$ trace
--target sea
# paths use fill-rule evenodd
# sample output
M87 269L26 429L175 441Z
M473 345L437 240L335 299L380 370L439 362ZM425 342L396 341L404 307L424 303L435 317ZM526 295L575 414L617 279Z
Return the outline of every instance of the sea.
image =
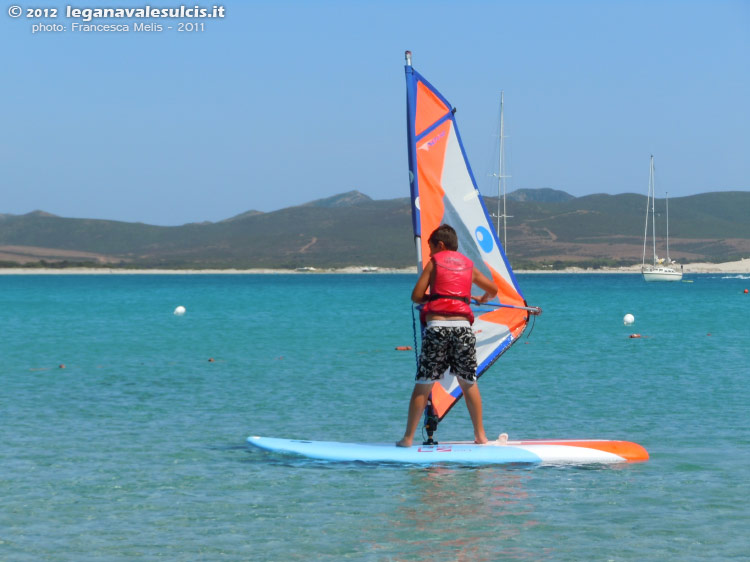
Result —
M650 451L645 463L583 466L429 466L324 462L256 450L245 443L249 435L340 441L395 441L403 434L415 367L414 347L411 294L414 274L310 274L0 275L0 561L248 560L483 561L510 560L590 561L746 560L750 558L750 298L750 275L688 274L680 283L646 283L636 274L517 274L527 302L544 310L518 341L480 380L488 436L508 433L511 438L602 438L635 441ZM472 439L471 422L462 403L440 424L437 439ZM635 316L634 324L623 324L626 313Z

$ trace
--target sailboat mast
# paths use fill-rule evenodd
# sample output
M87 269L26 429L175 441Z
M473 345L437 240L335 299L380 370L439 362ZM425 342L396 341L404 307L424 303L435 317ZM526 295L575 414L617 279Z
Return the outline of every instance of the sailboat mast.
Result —
M502 214L503 222L503 245L507 253L507 234L506 211L506 193L505 184L504 155L504 92L501 90L500 111L500 139L499 162L498 195L498 222L497 229L499 234L499 216L500 196L502 193L502 202L503 210Z
M652 208L652 231L653 253L653 264L657 265L656 243L655 222L655 190L654 167L654 160L653 155L651 155L650 172L650 188Z
M409 92L407 87L407 136L409 148L409 171L410 189L413 191L414 187L416 168L416 158L412 150L411 130L408 124L412 121L413 117L409 114L414 103L409 101ZM420 235L415 234L414 240L416 251L416 260L418 271L422 271L422 261L421 232ZM405 50L405 62L407 74L413 73L412 64L412 51ZM414 222L415 233L416 231L416 222Z
M505 143L504 126L504 91L501 91L500 104L499 160L498 171L498 190L496 218L496 231L498 239L500 239L500 219L502 216L503 224L502 244L507 256L507 218L513 218L507 215L506 200L506 178L508 177L505 172L505 166L504 147ZM500 212L501 200L502 198L502 213Z
M649 185L647 195L647 200L645 217L644 238L643 242L642 263L642 271L645 266L645 260L646 250L648 231L648 225L649 211L651 191L651 173L649 176Z
M667 264L671 264L671 261L669 251L669 222L668 199L668 192L665 192L666 212L666 256Z

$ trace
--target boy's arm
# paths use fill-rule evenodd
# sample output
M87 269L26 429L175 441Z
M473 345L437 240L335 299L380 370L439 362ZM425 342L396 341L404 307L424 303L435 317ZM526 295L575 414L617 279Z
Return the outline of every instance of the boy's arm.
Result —
M427 264L421 274L412 292L411 298L414 303L421 304L424 302L427 289L429 286L430 278L433 267L433 262L431 261L427 263Z
M472 296L472 299L476 300L480 304L487 302L497 295L498 290L494 282L474 267L471 281L486 292L480 297Z

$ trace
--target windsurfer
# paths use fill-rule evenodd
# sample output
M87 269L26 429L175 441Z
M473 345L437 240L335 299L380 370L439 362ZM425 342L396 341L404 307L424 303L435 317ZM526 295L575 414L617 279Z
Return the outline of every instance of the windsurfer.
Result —
M406 428L403 438L395 444L401 447L410 447L421 416L425 409L434 383L440 379L448 368L457 379L464 395L473 426L475 442L481 445L488 442L483 425L481 396L476 381L476 338L471 328L474 318L469 303L471 299L483 304L496 296L498 290L494 282L476 269L470 260L458 252L458 237L451 225L443 224L434 230L428 240L431 258L424 268L412 292L412 302L424 304L421 317L426 326L415 384L410 401ZM471 289L474 284L486 292L480 297L471 296Z

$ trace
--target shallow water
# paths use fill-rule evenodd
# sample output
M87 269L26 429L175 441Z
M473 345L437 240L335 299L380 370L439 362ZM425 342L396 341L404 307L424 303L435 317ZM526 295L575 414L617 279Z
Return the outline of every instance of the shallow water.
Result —
M315 462L251 449L244 443L248 434L342 441L389 441L402 434L415 361L413 352L394 351L396 346L414 344L409 298L413 275L316 275L0 276L0 383L0 495L0 560L128 560L134 558L180 560L429 560L439 557L461 560L692 560L744 558L750 550L746 529L750 520L750 431L747 427L750 366L747 281L740 276L686 275L694 283L646 284L636 275L519 275L528 302L545 310L532 329L480 380L488 435L508 432L512 438L620 438L642 443L652 455L648 463L610 467L420 467ZM465 407L458 405L439 428L440 439L467 439L472 433ZM621 323L626 312L637 318L631 327ZM187 307L184 317L171 314L177 304Z

